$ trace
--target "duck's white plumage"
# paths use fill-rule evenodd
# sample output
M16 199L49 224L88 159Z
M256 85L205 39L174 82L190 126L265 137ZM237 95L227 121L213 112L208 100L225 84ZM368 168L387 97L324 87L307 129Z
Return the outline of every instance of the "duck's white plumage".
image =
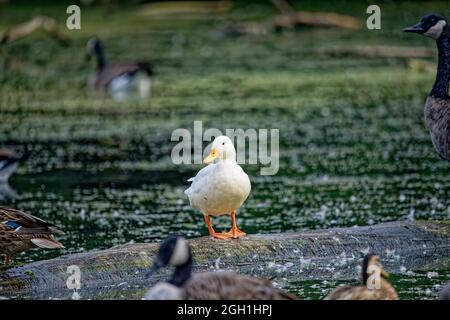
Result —
M216 156L215 163L212 163L200 170L196 176L188 180L192 184L185 192L189 199L191 206L195 208L206 215L218 216L230 213L241 207L251 191L251 184L248 176L236 162L236 152L232 143L231 139L225 136L220 136L213 141L212 150L216 150Z

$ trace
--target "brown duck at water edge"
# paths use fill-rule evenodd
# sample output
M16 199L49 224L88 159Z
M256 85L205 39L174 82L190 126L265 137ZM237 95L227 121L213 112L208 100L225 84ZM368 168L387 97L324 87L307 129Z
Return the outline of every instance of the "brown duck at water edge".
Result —
M192 255L190 247L186 240L181 237L175 236L169 236L161 245L153 266L147 275L149 276L161 268L168 266L172 266L176 269L168 282L162 282L155 285L144 297L144 299L151 300L259 300L298 300L298 298L273 287L269 281L253 277L242 275L232 272L219 271L215 272L205 272L192 275Z
M35 246L42 248L51 249L64 248L64 246L54 238L54 234L64 234L58 227L34 216L18 210L4 207L0 207L0 254L6 255L5 264L7 266L10 262L11 256L27 250Z
M378 255L373 254L369 254L364 257L362 267L362 284L358 286L352 286L348 285L340 286L333 290L326 298L326 300L398 300L398 296L395 290L392 286L386 279L388 275L384 270ZM368 283L369 277L375 272L379 272L379 288L368 288Z
M425 123L430 133L433 144L438 154L445 160L450 161L450 98L448 94L448 89L450 78L450 31L446 19L433 13L422 18L419 23L411 27L404 29L405 32L415 33L430 37L436 41L438 50L438 68L435 82L432 89L427 98L425 105Z

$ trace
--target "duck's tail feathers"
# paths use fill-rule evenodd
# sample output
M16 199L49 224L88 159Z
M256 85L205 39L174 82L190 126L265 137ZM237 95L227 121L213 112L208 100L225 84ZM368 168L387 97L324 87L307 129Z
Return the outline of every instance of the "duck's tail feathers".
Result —
M31 242L37 246L41 248L52 249L61 248L65 248L63 244L56 240L52 238L34 238L36 239L31 239Z
M51 224L47 227L50 229L53 234L64 235L65 235L65 232L63 231L58 227L52 224Z

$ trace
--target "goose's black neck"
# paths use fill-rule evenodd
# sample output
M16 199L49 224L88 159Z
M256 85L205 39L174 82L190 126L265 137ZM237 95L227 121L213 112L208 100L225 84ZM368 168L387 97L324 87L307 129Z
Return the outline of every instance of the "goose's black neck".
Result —
M450 40L449 29L446 25L442 34L437 41L438 53L438 67L437 72L436 79L431 92L430 91L430 96L437 98L448 98L448 89L450 78Z
M105 66L106 63L102 47L99 42L95 47L94 52L96 60L98 70L102 70Z
M171 278L168 282L169 283L174 285L178 287L182 287L191 276L192 272L192 257L189 257L189 259L186 263L181 266L175 268L175 270Z

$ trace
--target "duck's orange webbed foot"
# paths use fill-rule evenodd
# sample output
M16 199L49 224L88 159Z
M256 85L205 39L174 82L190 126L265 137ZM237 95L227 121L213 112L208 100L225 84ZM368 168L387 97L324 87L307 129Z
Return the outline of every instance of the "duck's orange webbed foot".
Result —
M214 238L222 240L229 238L229 236L225 233L216 233L212 227L209 215L205 215L205 223L207 224L209 235Z
M223 234L227 236L227 238L231 238L235 239L240 238L246 236L246 233L237 228L233 228L228 232Z
M231 214L232 223L232 227L230 231L226 233L224 233L228 238L232 238L236 239L241 237L246 236L246 233L240 230L237 226L236 221L235 212L234 210Z
M222 240L228 239L230 237L226 234L228 233L215 233L215 232L209 235L212 236L214 238Z

